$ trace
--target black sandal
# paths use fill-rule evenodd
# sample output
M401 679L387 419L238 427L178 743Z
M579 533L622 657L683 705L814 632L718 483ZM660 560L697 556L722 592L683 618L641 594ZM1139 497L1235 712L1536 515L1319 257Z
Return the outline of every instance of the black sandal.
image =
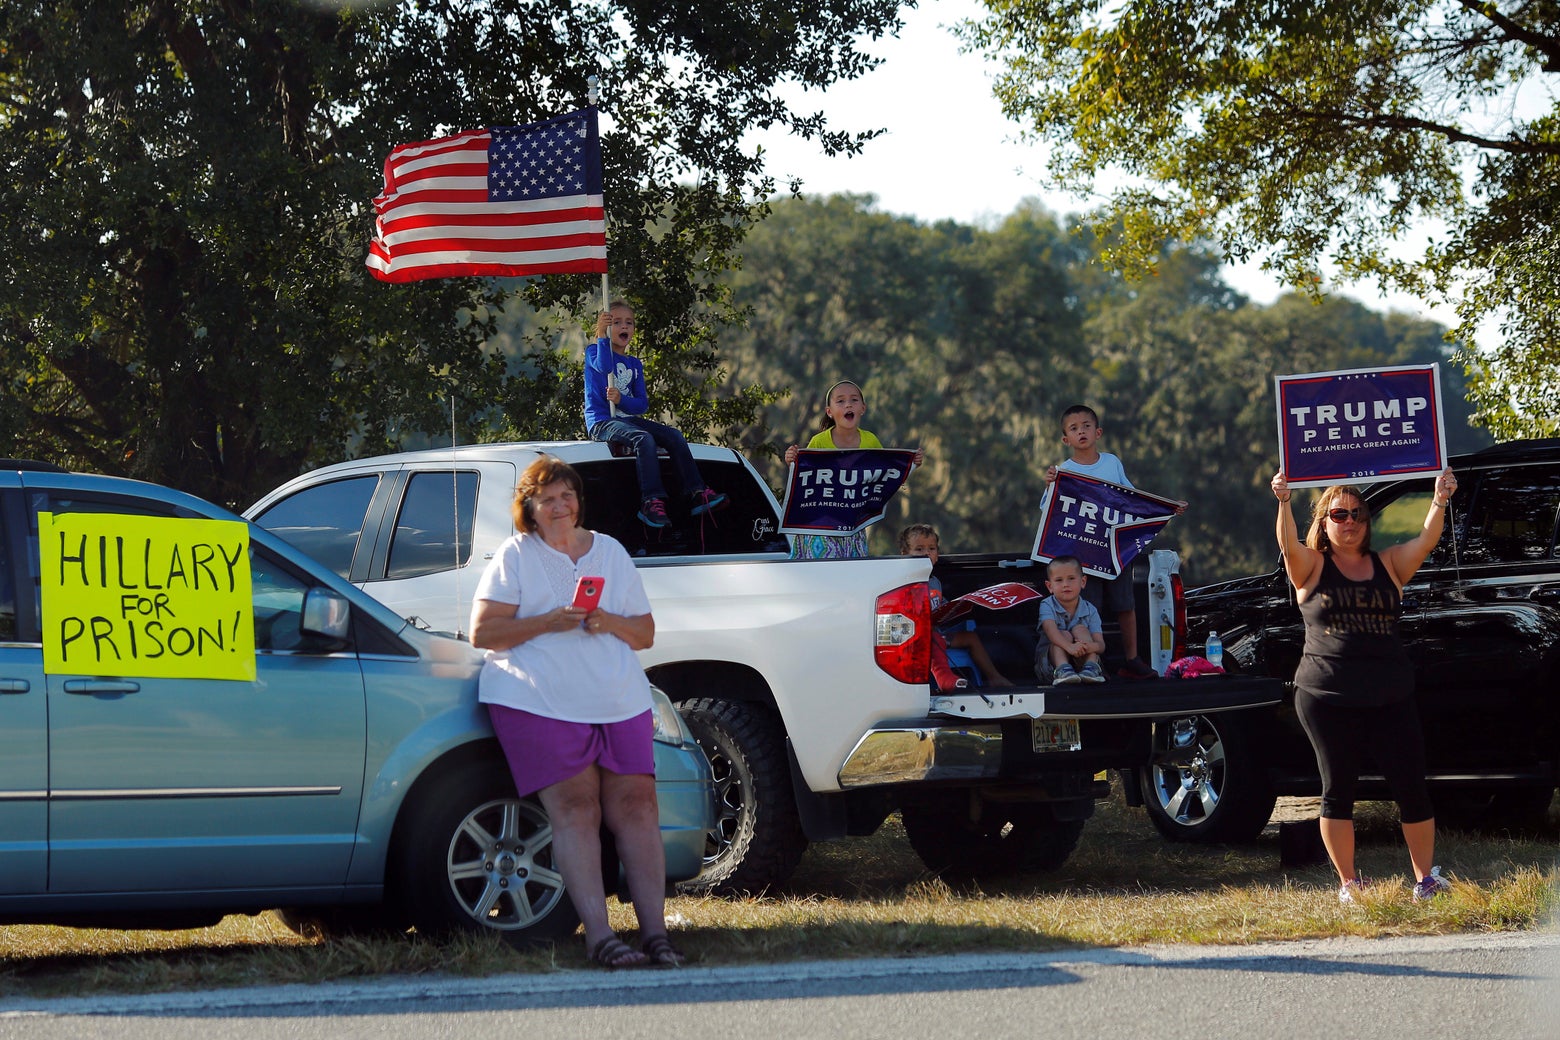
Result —
M659 933L646 937L641 944L641 950L652 966L680 967L687 961L687 957L673 945L666 933Z
M632 949L617 936L612 935L594 944L588 952L588 960L600 966L609 969L643 966L651 962L647 954Z

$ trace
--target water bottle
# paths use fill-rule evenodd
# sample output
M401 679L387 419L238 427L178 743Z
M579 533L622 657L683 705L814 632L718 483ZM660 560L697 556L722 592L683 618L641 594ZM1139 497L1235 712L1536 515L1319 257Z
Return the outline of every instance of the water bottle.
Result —
M1223 648L1221 639L1216 631L1210 631L1205 644L1205 657L1213 666L1222 667Z

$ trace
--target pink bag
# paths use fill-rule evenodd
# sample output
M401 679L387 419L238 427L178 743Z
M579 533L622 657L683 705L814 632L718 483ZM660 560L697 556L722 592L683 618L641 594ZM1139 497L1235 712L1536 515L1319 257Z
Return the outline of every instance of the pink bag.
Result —
M1205 675L1224 674L1225 670L1220 666L1216 666L1202 656L1186 656L1173 661L1167 668L1165 674L1167 678L1194 678Z

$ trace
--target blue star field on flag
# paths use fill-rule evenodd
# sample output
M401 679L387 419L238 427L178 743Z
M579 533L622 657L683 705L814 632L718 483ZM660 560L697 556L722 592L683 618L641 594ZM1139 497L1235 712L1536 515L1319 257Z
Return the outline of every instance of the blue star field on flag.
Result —
M489 151L488 197L495 202L523 199L538 199L583 193L599 192L599 185L593 189L588 182L592 167L585 161L588 131L584 113L577 113L571 117L528 126L491 128Z

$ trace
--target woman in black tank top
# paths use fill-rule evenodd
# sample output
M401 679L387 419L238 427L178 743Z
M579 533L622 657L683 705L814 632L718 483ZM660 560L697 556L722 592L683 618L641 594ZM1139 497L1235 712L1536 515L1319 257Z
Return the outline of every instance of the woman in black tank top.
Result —
M1413 674L1398 631L1402 590L1442 535L1445 507L1458 485L1449 467L1437 479L1432 503L1420 532L1411 540L1376 552L1371 550L1369 510L1353 488L1335 484L1318 495L1305 543L1300 540L1289 502L1290 490L1282 471L1270 483L1279 503L1276 534L1305 624L1305 647L1295 675L1296 710L1316 752L1323 788L1320 828L1323 840L1340 880L1339 900L1351 903L1364 883L1356 873L1353 808L1358 776L1367 758L1379 765L1399 806L1401 825L1416 878L1415 899L1433 896L1445 886L1434 869L1434 819L1425 778L1423 740L1413 693Z

